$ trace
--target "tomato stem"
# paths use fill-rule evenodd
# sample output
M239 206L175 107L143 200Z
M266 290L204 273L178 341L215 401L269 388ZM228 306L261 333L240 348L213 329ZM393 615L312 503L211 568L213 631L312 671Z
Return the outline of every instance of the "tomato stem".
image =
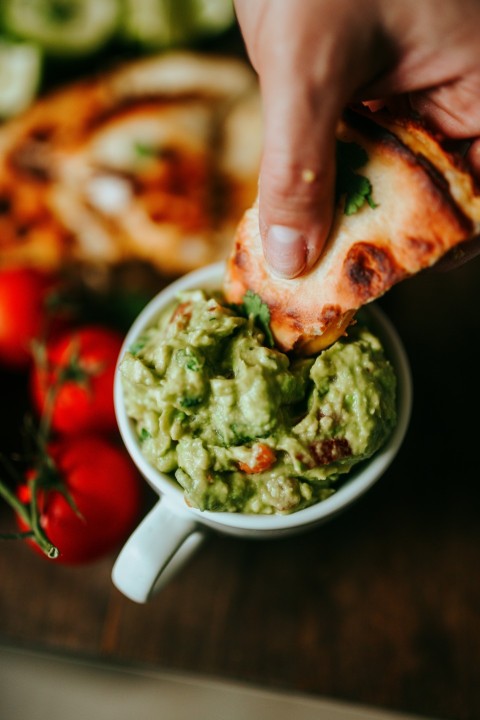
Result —
M40 525L40 515L38 505L38 492L42 485L42 474L40 471L34 478L32 482L30 509L30 525L36 541L46 555L50 558L56 558L59 554L58 550L48 539Z
M36 499L37 488L35 486L37 481L36 477L32 484L32 500L28 506L24 505L10 489L7 484L0 479L0 495L12 508L31 530L25 533L11 534L6 536L0 535L0 539L11 539L14 537L28 537L32 538L49 558L54 559L59 556L59 551L48 539L41 527ZM10 466L4 456L0 456L1 461L8 470Z
M30 494L30 502L22 503L15 493L0 478L0 495L13 509L17 515L31 530L27 532L0 534L0 539L28 538L33 539L48 558L55 559L60 555L59 550L49 540L41 525L41 511L39 507L39 494L54 487L57 491L62 492L70 505L77 514L81 516L72 497L65 488L59 487L58 474L53 460L49 454L47 446L52 430L52 419L55 402L59 391L74 371L78 372L79 349L74 345L69 365L59 368L47 390L44 408L40 418L38 430L35 439L35 473L31 481ZM34 348L34 358L39 365L48 370L48 364L45 349L41 343L37 343ZM16 480L18 474L4 456L0 455L0 462L11 477Z
M39 435L39 444L42 449L46 444L50 435L54 403L62 381L59 377L58 377L56 382L50 385L47 390L46 395L44 411L43 412L40 419L38 435Z
M15 511L21 518L26 523L30 524L30 516L27 510L26 506L24 506L16 496L4 482L0 479L0 494L3 498ZM1 461L4 461L3 457Z

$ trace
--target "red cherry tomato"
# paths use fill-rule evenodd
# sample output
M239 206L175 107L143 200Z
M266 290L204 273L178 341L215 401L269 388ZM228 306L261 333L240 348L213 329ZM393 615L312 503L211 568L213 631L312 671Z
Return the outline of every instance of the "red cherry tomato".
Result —
M52 386L56 388L54 395L51 420L51 427L60 433L67 434L95 431L108 431L116 429L116 424L113 400L113 386L115 366L122 344L122 336L109 328L97 326L85 326L67 332L47 344L44 364L38 361L33 369L31 385L33 403L39 413L44 413Z
M46 318L46 299L52 287L52 278L36 270L18 267L0 270L0 363L16 369L23 369L27 367L32 357L31 346L33 340L39 336L44 326Z
M80 437L62 439L49 447L49 453L54 462L59 477L75 504L75 511L61 492L55 489L39 490L37 497L41 526L48 539L61 552L56 562L75 564L92 561L111 551L126 538L138 518L141 507L141 480L125 450L102 437L85 435ZM30 479L18 489L18 497L23 502L28 501L31 494L32 473ZM23 533L30 529L22 519L17 517L18 526ZM40 547L32 540L28 542L38 552Z

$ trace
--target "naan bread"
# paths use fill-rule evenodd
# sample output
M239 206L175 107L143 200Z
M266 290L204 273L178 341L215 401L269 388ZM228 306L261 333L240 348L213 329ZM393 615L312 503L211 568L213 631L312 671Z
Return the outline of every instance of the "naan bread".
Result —
M2 264L20 262L54 269L71 259L93 264L113 264L134 259L144 260L165 274L178 274L225 257L231 248L234 227L255 196L259 162L260 117L256 79L248 66L239 60L188 53L172 53L132 62L108 73L72 85L42 99L25 114L0 128L0 256ZM249 142L235 118L248 115L253 142L245 148L244 163L238 172L229 159L238 144Z
M434 264L451 249L478 234L480 230L480 198L472 177L459 158L445 151L440 142L421 125L411 120L396 120L386 114L364 112L348 112L338 129L338 140L359 145L368 153L368 160L357 172L371 181L374 208L367 203L354 214L344 215L342 197L338 203L332 229L321 258L309 273L294 279L280 279L270 272L264 260L258 224L258 208L255 204L245 215L239 226L225 279L225 293L229 301L240 303L247 289L257 293L270 309L272 332L280 348L308 353L317 351L329 345L344 333L354 314L361 306L379 297L396 283Z

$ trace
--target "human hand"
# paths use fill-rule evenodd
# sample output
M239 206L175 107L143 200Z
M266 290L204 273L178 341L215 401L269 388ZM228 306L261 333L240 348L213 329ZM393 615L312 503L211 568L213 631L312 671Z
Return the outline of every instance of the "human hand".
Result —
M480 172L480 64L480 45L476 34L480 23L480 0L381 0L304 0L298 3L288 0L235 0L237 15L252 63L259 75L264 111L264 149L260 173L259 205L260 227L267 262L275 273L284 277L294 277L310 269L319 257L329 231L333 212L335 128L344 107L353 101L380 99L389 103L406 102L448 138L472 140L469 155L473 168Z

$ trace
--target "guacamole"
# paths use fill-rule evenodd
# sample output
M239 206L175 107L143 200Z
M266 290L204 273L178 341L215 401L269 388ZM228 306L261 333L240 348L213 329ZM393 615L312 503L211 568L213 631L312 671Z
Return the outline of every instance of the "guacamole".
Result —
M396 422L396 377L378 339L360 322L349 330L348 335L314 358L291 357L267 345L267 337L253 315L225 303L220 295L197 290L180 293L177 304L157 320L125 355L120 365L127 413L134 420L145 458L158 470L172 475L183 489L187 504L202 510L265 514L293 512L329 497L337 488L340 476L379 449L388 438Z

